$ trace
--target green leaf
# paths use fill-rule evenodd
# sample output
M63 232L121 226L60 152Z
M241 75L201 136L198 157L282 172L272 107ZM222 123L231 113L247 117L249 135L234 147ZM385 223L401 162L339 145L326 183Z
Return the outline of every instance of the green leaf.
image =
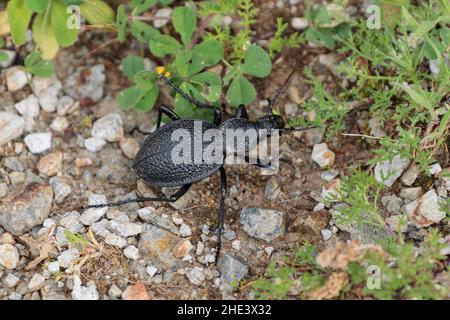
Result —
M120 43L122 43L125 41L126 33L127 22L127 18L125 10L125 5L121 4L118 8L117 12L116 23L118 31L118 38Z
M314 13L314 20L313 22L318 25L326 24L331 22L331 19L329 15L328 10L326 6L319 6L315 12Z
M67 21L70 15L66 11L66 7L62 3L58 1L53 1L51 9L51 26L56 39L61 47L67 47L73 44L77 39L78 29L69 29L67 26Z
M138 102L135 107L137 111L144 112L151 110L154 106L159 96L159 87L156 85L154 85L151 90L147 91L141 98Z
M146 11L155 5L156 5L157 1L158 0L132 0L131 3L132 3L133 11L133 15L138 15Z
M45 11L48 5L49 1L50 0L25 0L25 3L27 7L31 10L35 12L41 13Z
M443 53L444 49L441 42L436 38L432 36L428 37L426 37L426 38L423 45L424 53L427 58L432 60L437 59L439 54Z
M42 53L39 51L34 51L27 55L24 61L24 63L25 67L29 68L34 64L38 62L41 58Z
M192 58L193 52L189 50L183 50L177 54L175 60L175 65L179 73L182 77L186 77L188 76L189 64Z
M322 44L327 48L331 50L334 49L335 45L335 41L333 37L333 29L327 28L318 29L313 27L311 27L306 31L305 36L306 40L315 43Z
M81 14L90 24L95 25L102 25L113 24L115 19L115 13L108 4L103 1L99 0L91 0L83 2L80 6Z
M217 74L213 72L204 72L193 76L189 79L191 83L195 83L200 85L204 88L201 92L202 96L208 101L213 102L219 100L222 90L222 82L221 77Z
M250 104L256 97L256 91L254 87L245 77L241 75L237 75L233 80L231 84L228 89L226 97L229 103L233 106L237 106L241 104L246 105Z
M163 57L168 54L175 55L181 48L182 47L180 43L174 38L170 36L166 35L161 35L161 34L152 38L149 42L149 46L151 51L155 56L159 57Z
M149 43L150 40L156 36L160 35L160 32L155 28L141 21L137 20L132 20L130 24L131 30L132 35L139 41L142 43Z
M205 68L206 65L204 61L198 53L194 52L193 53L191 61L188 66L188 75L189 77L198 73Z
M202 119L206 120L211 121L213 114L211 110L203 109L194 109L194 106L179 94L175 94L175 110L181 118L187 118ZM185 82L183 82L180 86L181 89L188 94L197 98L198 100L203 101L200 93L197 88L190 84Z
M143 58L138 56L128 56L122 60L122 64L123 70L126 75L129 79L133 81L133 79L136 73L141 70L144 70L145 67Z
M42 58L46 60L53 59L57 53L59 49L59 45L54 34L49 21L48 16L46 20L46 15L40 12L35 18L33 24L32 30L33 38L39 48L42 52Z
M191 40L196 27L196 14L193 8L187 7L177 7L173 12L172 17L172 21L176 31L181 35L182 40L183 44L188 45Z
M54 74L54 66L52 62L53 61L46 60L44 61L40 61L27 70L29 72L34 75L42 78L49 77Z
M440 32L440 37L444 45L448 47L449 45L450 47L450 28L446 27L442 27L444 28L441 28L439 32Z
M145 91L136 86L132 86L132 87L126 89L120 92L117 96L116 100L118 104L122 109L126 110L136 105L145 92Z
M429 95L425 91L418 87L414 88L405 83L400 87L407 92L411 99L413 101L419 105L419 106L423 106L431 113L435 112L434 111L434 106L433 102L429 99Z
M10 58L9 57L6 53L0 51L0 62L6 61Z
M13 40L16 45L23 45L26 41L26 32L32 16L32 11L25 5L24 0L10 0L7 5L7 9L8 19Z
M272 66L270 58L268 54L260 47L255 45L251 45L247 50L245 54L244 62L243 67L243 72L250 75L258 77L264 77L270 74Z
M174 0L160 0L160 3L165 6L166 6L172 3Z
M156 73L144 70L142 70L137 72L134 76L134 81L138 87L142 89L143 90L147 91L151 90L156 83L156 81L158 78Z
M202 60L205 62L205 66L211 66L216 64L222 59L224 55L224 51L223 44L216 40L207 40L203 42L194 46L193 51L199 54Z
M43 54L39 51L33 51L26 57L24 63L26 71L36 76L44 78L46 77L50 77L54 72L54 66L52 62L47 60L42 62L41 58L41 54Z

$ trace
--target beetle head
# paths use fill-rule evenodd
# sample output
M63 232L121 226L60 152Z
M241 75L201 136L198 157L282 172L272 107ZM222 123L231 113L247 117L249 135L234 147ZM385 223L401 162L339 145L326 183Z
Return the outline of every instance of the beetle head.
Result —
M273 130L271 129L280 130L284 130L285 126L285 122L281 116L280 115L270 114L272 113L269 114L264 116L258 119L257 122L259 128L262 129Z

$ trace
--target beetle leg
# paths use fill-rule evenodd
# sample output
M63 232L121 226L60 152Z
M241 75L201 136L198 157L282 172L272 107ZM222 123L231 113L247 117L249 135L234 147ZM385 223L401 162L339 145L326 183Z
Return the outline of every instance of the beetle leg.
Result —
M157 126L157 128L159 128L161 124L162 116L162 114L164 114L170 118L173 121L179 120L180 118L178 115L167 106L162 104L158 111Z
M268 163L262 163L260 159L258 158L256 159L256 163L252 163L250 162L250 158L247 156L245 156L244 159L246 163L254 165L261 168L265 168L270 169L272 168L272 164L270 160Z
M218 108L214 108L214 116L213 123L217 126L219 126L222 122L222 114L220 109Z
M248 119L248 116L247 111L245 105L239 105L237 110L235 114L235 118L241 119L240 118Z
M172 195L168 197L140 197L132 199L128 199L116 202L103 204L93 205L89 205L81 208L81 210L92 208L110 207L123 205L126 204L138 202L175 202L181 197L189 190L192 185L193 184L188 184L183 186L180 189Z
M219 257L221 249L221 238L223 230L224 221L225 207L225 199L227 191L227 178L225 169L222 167L218 170L220 170L220 189L221 191L220 206L218 218L218 226L216 230L217 243L216 247L215 264L219 263L218 262Z

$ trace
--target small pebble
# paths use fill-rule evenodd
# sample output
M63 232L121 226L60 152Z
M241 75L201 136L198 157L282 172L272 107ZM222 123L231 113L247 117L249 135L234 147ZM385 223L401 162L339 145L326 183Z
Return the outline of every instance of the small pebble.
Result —
M151 278L156 275L156 274L158 270L155 266L151 265L149 266L147 266L146 271L147 273Z
M180 227L179 232L179 233L181 237L188 237L192 235L192 233L191 228L187 225L183 223Z
M328 229L322 229L321 232L322 236L324 241L326 241L330 239L332 235L332 231Z
M57 116L52 122L50 126L51 129L57 132L63 132L69 127L69 123L67 119L65 117L61 117Z
M51 132L48 132L44 133L38 133L28 134L25 138L24 140L28 148L32 153L37 154L43 153L51 148L52 133Z
M292 27L296 30L305 30L309 25L308 19L304 17L294 17L291 21L291 23Z
M131 245L129 246L127 246L124 250L124 255L128 258L132 260L137 260L139 258L139 254L138 250L135 246Z
M14 105L15 109L23 116L34 118L38 117L40 109L39 106L39 102L37 98L33 95L31 95Z

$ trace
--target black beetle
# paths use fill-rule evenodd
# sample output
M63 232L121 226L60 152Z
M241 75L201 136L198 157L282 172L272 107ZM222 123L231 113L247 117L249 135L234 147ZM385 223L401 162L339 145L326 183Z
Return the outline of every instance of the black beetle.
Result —
M138 176L151 186L158 187L182 187L169 197L142 197L111 203L87 206L82 209L95 208L107 206L117 206L134 202L154 201L159 202L175 202L188 191L192 184L212 175L216 172L220 171L220 187L221 193L218 220L218 226L216 231L217 243L215 260L217 264L221 248L221 236L223 231L225 198L227 190L227 179L224 167L225 151L220 157L222 161L215 163L197 163L193 162L180 164L174 163L171 157L173 148L178 143L171 138L176 129L186 129L190 134L194 134L194 123L201 123L202 135L209 129L214 129L218 132L224 134L225 129L256 129L277 130L281 132L306 130L312 128L286 128L285 123L281 116L272 113L272 109L280 93L286 86L294 72L293 71L272 99L268 99L269 105L269 113L253 122L249 120L244 104L239 106L233 118L222 122L222 114L219 108L204 104L189 96L184 92L162 73L158 74L159 78L171 86L174 90L199 108L211 108L214 112L214 122L190 119L182 119L173 111L168 106L162 105L159 110L157 119L156 130L146 137L134 160L133 167ZM249 163L248 151L252 149L259 141L245 141L245 154L243 158ZM264 168L271 168L271 163L263 163L258 158L254 165ZM171 122L161 127L161 120L163 114L170 118Z

